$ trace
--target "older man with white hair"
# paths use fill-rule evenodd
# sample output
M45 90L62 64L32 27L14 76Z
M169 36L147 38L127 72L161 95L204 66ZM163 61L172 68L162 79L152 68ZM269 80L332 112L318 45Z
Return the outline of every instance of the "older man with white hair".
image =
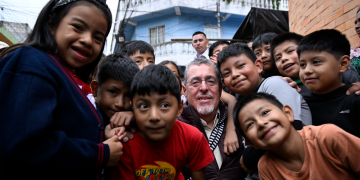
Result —
M179 119L184 122L194 126L200 130L208 140L211 149L214 155L215 159L212 163L205 167L205 175L207 180L218 179L216 180L224 179L228 180L233 179L244 179L247 174L241 167L239 161L244 147L242 146L234 153L227 155L224 152L224 140L226 132L227 116L227 107L220 99L222 88L222 84L220 78L220 74L214 63L207 59L198 58L188 64L184 74L184 92L187 99L187 105L184 106L183 113ZM240 135L237 139L241 139Z

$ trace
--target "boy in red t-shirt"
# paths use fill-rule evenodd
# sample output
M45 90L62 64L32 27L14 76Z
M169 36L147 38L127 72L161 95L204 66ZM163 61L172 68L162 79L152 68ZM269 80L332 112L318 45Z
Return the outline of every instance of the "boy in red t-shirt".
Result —
M177 179L181 178L180 172L184 165L188 164L192 173L192 179L205 179L203 168L214 160L214 158L206 139L200 131L194 127L176 120L181 114L182 107L179 84L174 74L167 67L160 65L152 65L146 67L135 76L131 86L131 96L134 113L138 129L134 134L134 139L124 144L124 153L118 163L118 168L112 172L112 179Z

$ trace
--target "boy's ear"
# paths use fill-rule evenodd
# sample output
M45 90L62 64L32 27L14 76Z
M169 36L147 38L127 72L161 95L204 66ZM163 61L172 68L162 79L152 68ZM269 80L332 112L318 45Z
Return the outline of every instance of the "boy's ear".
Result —
M348 69L350 65L350 61L351 61L349 56L347 55L345 55L341 57L339 64L340 66L339 71L340 73L344 73L347 69L348 71Z
M263 71L263 65L261 60L259 59L258 58L255 62L255 66L259 74Z
M97 97L98 86L98 82L96 80L92 80L91 84L90 85L92 92L94 97Z
M187 94L186 89L186 87L183 83L182 85L182 89L184 94L187 100L187 97L186 92Z
M243 138L245 139L245 144L249 145L249 146L254 148L257 149L259 149L251 142L252 141L247 138Z
M294 122L294 118L293 111L289 105L284 105L283 107L283 111L289 120L290 122Z
M183 111L183 100L181 100L179 105L178 108L178 112L176 117L179 118L181 115Z

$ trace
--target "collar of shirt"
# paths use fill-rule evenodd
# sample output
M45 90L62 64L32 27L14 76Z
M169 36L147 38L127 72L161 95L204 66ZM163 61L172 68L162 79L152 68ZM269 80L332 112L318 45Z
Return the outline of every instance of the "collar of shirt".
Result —
M218 109L216 114L212 128L209 126L208 125L206 121L201 118L200 117L201 122L204 127L205 130L213 130L216 126L219 120L220 116L220 110Z
M199 58L204 58L209 59L208 54L208 49L206 49L206 51L198 57L197 56L197 52L195 55L194 59Z

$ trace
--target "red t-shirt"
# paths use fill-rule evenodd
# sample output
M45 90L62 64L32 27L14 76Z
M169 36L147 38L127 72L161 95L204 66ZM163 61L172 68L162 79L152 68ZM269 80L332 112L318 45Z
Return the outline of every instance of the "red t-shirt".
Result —
M84 82L79 78L78 77L76 74L75 70L70 69L65 67L66 69L76 82L81 90L83 91L89 100L96 109L97 107L95 103L95 99L92 93L92 91L89 85Z
M151 142L146 140L138 133L134 133L134 139L126 143L123 143L124 148L124 152L118 164L118 167L113 171L112 176L113 180L125 179L152 180L162 179L167 180L172 180L179 179L179 174L184 165L188 164L191 171L196 171L201 169L213 161L214 157L211 151L207 141L203 134L196 128L192 126L176 120L171 134L168 139L161 142Z

